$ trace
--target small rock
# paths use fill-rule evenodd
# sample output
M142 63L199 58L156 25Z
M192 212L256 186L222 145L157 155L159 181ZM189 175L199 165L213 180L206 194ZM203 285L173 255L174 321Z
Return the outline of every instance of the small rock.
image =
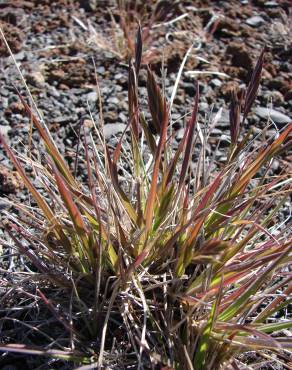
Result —
M230 125L229 110L225 109L222 109L222 111L217 123L216 127L228 128ZM212 119L211 117L212 121L217 113L217 112L213 112Z
M232 57L232 65L236 67L241 67L247 70L251 70L253 66L253 61L252 57L249 52L242 43L235 43L230 43L227 48L226 53L231 55Z
M118 120L118 115L116 111L107 111L109 112L105 112L103 116L106 123L116 123Z
M177 95L174 99L173 103L179 106L180 105L184 104L184 99L182 95L180 94L178 95Z
M104 127L104 135L105 139L108 139L113 136L118 134L119 133L123 132L126 127L126 125L121 123L116 123L118 124L106 124Z
M99 66L101 67L97 67L96 70L97 74L103 75L105 73L105 69L104 66Z
M60 98L61 94L60 93L54 86L50 86L50 88L48 90L49 95L56 98Z
M246 21L246 23L250 26L254 27L258 27L265 23L265 20L260 16L255 16L248 18Z
M90 129L93 127L93 123L91 119L85 119L83 122L83 126Z
M87 94L87 99L89 103L95 103L97 100L97 93L96 91L92 91L94 92L89 92L91 93Z
M254 113L263 119L267 119L270 117L275 123L280 125L284 125L290 122L291 122L291 118L288 116L278 111L264 107L257 107L254 109Z
M264 96L264 98L266 101L268 103L272 101L274 103L272 104L280 105L278 106L283 105L284 101L284 96L278 91L269 91L271 92L267 92Z
M216 87L214 88L219 87L217 88L221 87L222 83L222 81L216 78L214 80L213 78L210 82L210 84L212 87Z
M1 96L6 97L10 96L9 95L9 91L2 86L1 89Z
M4 125L0 125L0 134L4 136L5 137L7 137L8 132L11 130L11 127L7 125L3 126Z
M127 123L127 116L122 112L120 112L118 118L119 116L119 118L123 123Z
M45 79L43 75L40 71L35 72L31 73L26 76L27 82L36 87L42 87L44 85L45 81Z
M178 141L182 140L183 137L185 133L185 128L183 128L179 129L176 133L176 140Z
M120 101L117 97L110 97L107 101L108 103L116 105L119 105Z
M278 160L274 159L272 163L272 169L274 173L278 172L280 168L280 164Z
M202 102L200 103L199 104L199 112L203 113L207 113L209 111L209 107L208 103Z
M60 89L63 90L69 90L70 89L69 86L63 83L62 82L59 86ZM54 85L57 86L57 84Z
M8 106L8 98L5 97L1 97L0 102L0 109L6 109Z
M5 194L14 193L18 190L23 188L24 186L20 176L16 171L12 171L5 166L1 164L0 165L0 193Z
M278 2L276 1L266 1L264 4L265 7L271 8L279 6Z
M15 54L14 55L15 60L18 61L24 61L22 60L26 59L26 55L24 51L20 51L19 53Z
M62 124L60 125L65 124L76 121L79 118L75 115L71 115L73 116L62 116L55 118L53 123Z
M79 0L80 4L80 6L86 10L87 11L95 11L97 7L97 4L98 0Z
M222 130L217 128L213 128L211 132L210 133L211 137L212 136L220 137L222 134Z
M6 110L5 114L6 113L7 113L11 112L15 114L19 113L23 113L25 109L24 108L23 104L19 102L12 102Z
M196 94L196 87L195 83L187 82L186 81L183 85L183 87L185 91L188 95L193 96Z

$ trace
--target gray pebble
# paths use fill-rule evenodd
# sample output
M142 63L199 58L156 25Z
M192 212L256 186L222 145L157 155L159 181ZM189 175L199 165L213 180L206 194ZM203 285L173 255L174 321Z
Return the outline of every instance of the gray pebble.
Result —
M87 97L86 97L88 101L88 102L93 103L95 103L97 100L97 93L96 91L92 91L94 92L89 92L91 93L87 94Z
M183 87L185 91L188 95L193 96L196 94L196 87L195 83L189 82L185 82L184 84L183 82Z
M11 127L7 125L3 126L4 125L0 125L0 134L4 136L5 137L6 137L8 133L11 129Z
M263 119L267 119L270 117L275 123L280 125L284 125L290 122L291 122L291 118L288 116L276 110L267 108L265 107L257 107L254 109L254 113Z
M119 116L119 118L123 123L127 123L127 116L122 112L120 112L118 118Z
M204 112L204 113L208 112L209 108L209 107L208 103L202 102L200 103L199 104L199 110L200 112Z
M222 81L216 78L214 80L213 78L210 82L210 85L214 87L221 87L222 83Z
M121 123L116 123L118 124L106 124L104 127L104 135L105 139L109 139L110 137L118 134L119 133L123 132L126 127L126 125Z
M278 2L276 1L268 1L264 3L265 7L269 7L270 8L279 6Z
M254 27L258 27L265 23L265 20L260 16L255 16L248 18L246 21L246 23L250 26Z
M115 105L119 105L120 101L117 97L111 97L108 99L108 103L110 103Z

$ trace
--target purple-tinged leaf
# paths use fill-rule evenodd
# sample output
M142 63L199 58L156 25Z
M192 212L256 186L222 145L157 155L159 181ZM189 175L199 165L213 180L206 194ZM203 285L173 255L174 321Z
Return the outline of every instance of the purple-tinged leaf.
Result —
M149 109L151 114L153 125L157 134L161 135L163 122L165 122L164 111L165 113L164 107L166 104L165 100L162 96L161 90L155 80L154 74L148 66L147 71L147 85L148 101Z
M236 91L232 91L231 99L230 112L229 110L230 124L231 140L232 146L236 144L238 139L240 128L240 118L241 108L243 96L243 91L241 90L239 94L239 98Z
M138 76L140 68L142 56L143 47L142 38L142 34L141 25L139 24L137 33L136 37L135 52L135 63L136 75Z
M243 112L244 115L243 120L244 121L251 108L251 107L255 100L258 88L260 83L261 75L262 70L264 61L265 48L264 48L261 53L254 70L252 75L251 80L248 86L246 94L244 107Z

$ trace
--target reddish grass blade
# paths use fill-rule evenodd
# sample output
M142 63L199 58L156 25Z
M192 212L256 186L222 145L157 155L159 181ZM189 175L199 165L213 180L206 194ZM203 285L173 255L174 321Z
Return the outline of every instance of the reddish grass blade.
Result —
M0 135L0 142L6 151L10 159L16 168L24 183L27 188L31 193L33 197L42 211L45 217L52 227L53 231L58 239L60 240L67 252L71 253L72 250L70 242L66 235L64 233L61 226L58 222L50 208L46 202L36 189L25 173L21 165L17 159L13 152L9 147L1 134Z
M232 190L231 195L232 196L237 194L244 189L250 180L264 163L271 159L271 158L277 151L283 143L288 136L292 130L292 124L290 124L279 136L276 140L260 153L254 161L241 176L239 180L236 183Z
M259 338L254 338L250 336L249 337L241 336L234 336L231 343L238 347L239 346L245 347L246 349L259 350L264 348L266 350L274 350L278 351L281 349L286 349L288 350L292 348L291 341L288 340L290 339L284 338L277 338L277 340L270 340L273 339L269 335L267 339Z
M210 187L199 204L191 218L192 222L196 222L195 223L190 233L181 249L180 257L179 257L177 265L177 269L176 270L179 277L184 273L185 269L192 260L192 246L196 239L202 227L207 216L207 214L205 214L197 219L196 219L201 211L204 209L214 194L215 191L219 185L223 174L221 172L210 186Z
M276 267L280 265L281 261L289 254L290 251L288 247L282 254L271 263L265 269L258 278L254 281L252 283L246 290L236 301L232 302L230 306L221 313L219 318L221 321L225 321L229 320L233 317L240 312L250 297L254 295L262 284L263 284L267 277Z
M63 200L70 215L72 221L78 234L82 236L87 236L88 232L87 228L82 218L81 214L72 197L69 190L65 184L65 183L61 176L58 172L58 169L52 163L52 170L55 176L56 182L57 185L61 196Z
M29 118L30 118L37 129L47 148L48 152L54 161L59 170L69 183L77 187L77 185L74 178L70 172L62 157L58 151L54 144L51 140L49 136L39 121L21 95L18 92L18 95L22 103Z
M207 206L208 202L210 202L211 199L215 193L216 189L218 188L221 181L223 177L223 172L220 172L215 179L205 194L203 198L196 209L192 217L194 220L198 214Z
M235 332L242 334L243 334L247 333L259 338L270 341L274 346L275 347L282 348L276 340L276 338L273 338L266 334L260 331L255 327L245 325L230 323L223 323L217 322L216 325L215 330L217 329L221 331L234 333Z
M49 271L46 265L43 263L42 259L37 257L30 249L23 245L22 244L13 234L11 230L9 229L8 225L4 223L4 227L7 232L21 253L27 257L38 269L41 272L45 274L49 274ZM17 226L13 224L9 225L22 237L21 232Z
M274 309L279 307L281 303L285 300L285 295L288 299L289 295L291 298L292 290L292 284L285 289L281 295L277 297L265 307L263 311L258 315L254 321L255 322L263 322L271 313Z
M48 206L46 202L36 189L27 176L18 160L11 149L10 149L5 140L3 136L0 133L0 144L2 144L10 159L16 168L24 183L33 196L39 207L43 212L48 221L52 224L56 223L55 217L49 206Z

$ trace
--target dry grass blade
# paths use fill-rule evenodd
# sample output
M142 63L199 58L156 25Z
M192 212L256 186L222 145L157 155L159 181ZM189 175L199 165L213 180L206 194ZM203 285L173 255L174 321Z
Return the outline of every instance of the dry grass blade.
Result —
M165 145L167 131L168 121L168 113L166 103L164 103L163 110L163 116L164 118L162 124L161 133L159 143L157 149L152 177L151 185L147 201L145 213L146 231L145 229L146 234L151 230L153 219L153 214L155 199L157 195L157 186L159 171L159 167L163 149Z
M88 362L87 358L81 353L73 351L64 351L52 349L46 349L28 346L17 344L9 343L11 344L0 344L0 351L6 352L10 352L22 354L33 355L47 356L52 358L56 358L74 362Z
M193 110L192 115L188 123L187 132L186 147L180 176L179 189L180 190L185 180L185 177L188 169L190 158L193 141L194 133L195 126L197 122L198 107L199 99L199 86L197 81L196 86L196 92L194 106Z

